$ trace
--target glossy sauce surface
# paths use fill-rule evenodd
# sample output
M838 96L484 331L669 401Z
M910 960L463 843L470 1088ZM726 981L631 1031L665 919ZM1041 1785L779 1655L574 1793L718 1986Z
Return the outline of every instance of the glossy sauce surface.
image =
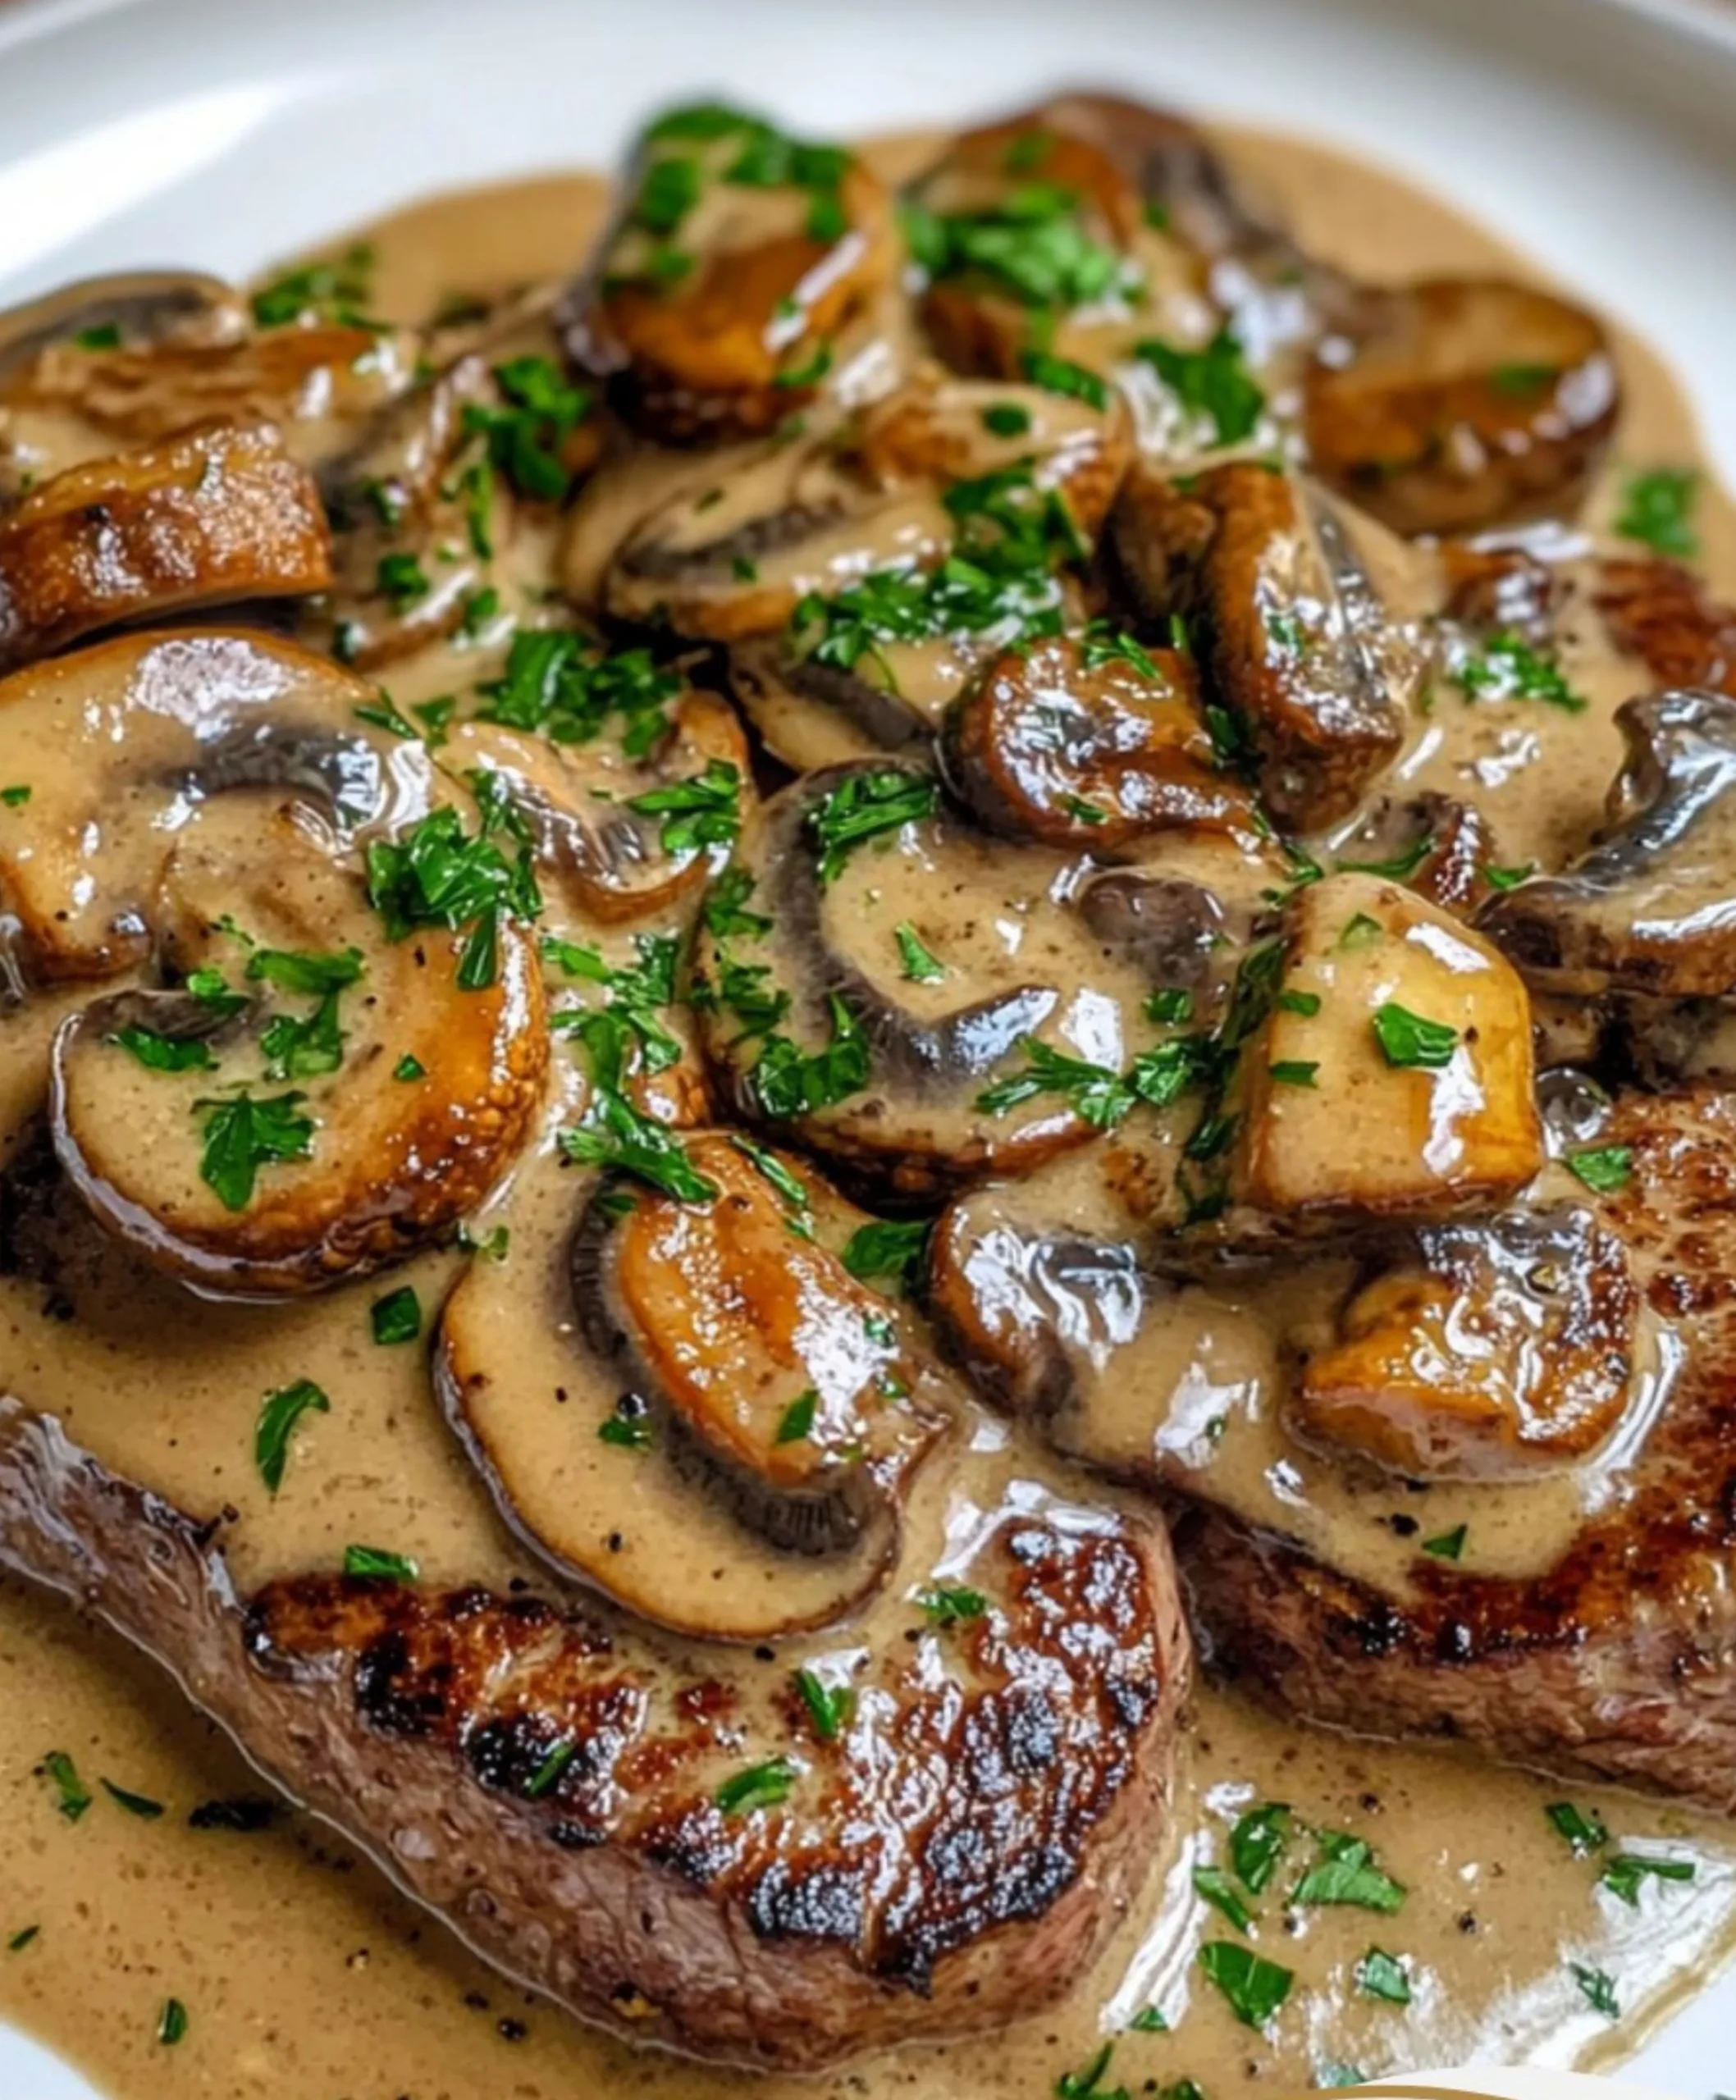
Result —
M327 1829L286 1810L263 1832L187 1828L199 1803L259 1792L239 1758L145 1666L55 1603L0 1582L0 2009L80 2063L120 2100L175 2095L413 2095L413 2100L743 2094L1035 2098L1116 2041L1108 2084L1140 2092L1196 2079L1209 2098L1470 2058L1606 2066L1716 1961L1736 1929L1736 1836L1681 1811L1424 1751L1309 1734L1209 1687L1198 1694L1176 1844L1102 1961L1060 2011L986 2043L870 2061L819 2084L740 2078L633 2052L590 2034L482 1969ZM242 1586L287 1568L331 1564L358 1540L415 1555L429 1581L505 1584L541 1570L500 1524L429 1396L420 1351L375 1346L368 1285L276 1309L195 1303L114 1255L80 1273L75 1322L35 1282L0 1278L0 1387L55 1415L111 1466L216 1520ZM1162 1335L1162 1354L1110 1379L1141 1416L1108 1427L1138 1458L1163 1390L1196 1384L1167 1414L1166 1441L1236 1480L1227 1495L1255 1516L1277 1494L1292 1527L1314 1526L1342 1564L1401 1584L1405 1557L1357 1497L1300 1469L1274 1483L1271 1322L1253 1296L1218 1293ZM1505 862L1560 861L1595 828L1621 746L1609 716L1627 693L1626 673L1595 639L1568 637L1561 662L1588 710L1486 714L1454 699L1419 721L1400 774L1449 792L1471 777ZM601 210L603 185L573 176L434 203L376 228L380 310L414 315L459 289L485 294L571 265ZM1356 164L1281 140L1237 135L1226 143L1277 194L1304 246L1377 278L1487 265L1503 253L1446 208ZM1256 1946L1298 1979L1268 2037L1238 2026L1194 1965L1198 1943L1231 1935L1189 1883L1196 1867L1225 1863L1231 1825L1260 1802L1289 1804L1295 1828L1283 1868L1257 1902ZM1090 1502L1109 1491L976 1412L912 1516L931 1566L1002 1502L1056 1486ZM1697 457L1688 411L1651 353L1623 341L1628 402L1618 459L1590 516L1605 523L1633 468ZM1286 1910L1282 1896L1313 1857L1313 1830L1356 1832L1409 1894L1393 1915L1345 1907ZM1499 1489L1435 1490L1442 1530L1469 1510L1498 1565L1530 1565L1571 1522L1588 1485L1577 1478L1498 1518ZM1568 1794L1627 1844L1695 1863L1693 1883L1647 1882L1630 1907L1572 1853L1544 1811ZM251 1460L259 1395L304 1376L331 1395L332 1409L299 1440L282 1493L266 1495ZM33 1107L42 1048L64 1008L53 998L0 1021L0 1130L14 1134ZM1736 514L1709 486L1698 518L1713 583L1736 587ZM485 673L432 651L391 682L406 705ZM53 1749L68 1753L98 1798L75 1823L62 1817L40 1761ZM1405 1959L1412 2002L1402 2008L1358 1988L1355 1973L1373 1948ZM1076 1017L1082 1053L1120 1062L1112 1001ZM391 1276L437 1303L457 1265L436 1255ZM1089 1223L1094 1198L1063 1162L1044 1197ZM1574 1964L1616 1979L1619 2021L1590 2006ZM1325 1300L1343 1276L1327 1259L1287 1289ZM170 2047L154 2038L167 1999L187 2007L186 2036ZM101 1778L165 1808L140 1819L95 1785ZM549 552L531 541L514 558L528 582ZM884 151L895 173L921 159L908 141ZM1153 2006L1172 2031L1127 2031ZM1208 1439L1204 1422L1228 1411L1233 1431ZM511 1187L485 1226L515 1214ZM943 947L945 913L923 932Z

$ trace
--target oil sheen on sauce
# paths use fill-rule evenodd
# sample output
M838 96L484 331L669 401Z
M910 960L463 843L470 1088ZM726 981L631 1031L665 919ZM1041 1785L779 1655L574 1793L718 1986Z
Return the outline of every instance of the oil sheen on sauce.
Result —
M1665 1806L1501 1770L1456 1755L1301 1731L1207 1685L1195 1697L1172 1845L1097 1969L1058 2010L996 2038L872 2059L820 2082L750 2079L641 2054L596 2035L486 1970L327 1827L284 1809L256 1830L190 1825L199 1806L263 1793L244 1760L143 1661L62 1605L0 1582L0 2015L36 2034L121 2100L295 2095L295 2100L622 2100L632 2096L1036 2100L1115 2044L1100 2086L1156 2094L1190 2079L1212 2100L1470 2060L1610 2066L1718 1962L1736 1931L1736 1833ZM205 1306L127 1275L75 1326L56 1320L33 1285L0 1279L0 1386L53 1413L107 1462L201 1513L237 1512L226 1534L240 1579L331 1560L359 1536L415 1552L428 1579L503 1583L532 1569L499 1526L430 1401L418 1353L372 1345L367 1285L272 1312ZM1196 1888L1195 1869L1222 1861L1236 1819L1263 1802L1287 1803L1297 1825L1357 1833L1409 1893L1397 1912L1285 1906L1282 1875L1254 1904L1253 1944L1296 1974L1295 1989L1267 2035L1239 2026L1194 1964L1198 1944L1225 1928ZM573 176L436 200L375 227L379 309L412 316L456 290L486 293L570 267L602 208L603 185ZM1551 860L1583 839L1620 755L1610 714L1625 691L1569 657L1587 714L1532 710L1521 739L1484 750L1469 709L1421 731L1401 769L1425 788L1473 761L1516 851ZM1279 199L1304 245L1376 278L1510 263L1482 231L1400 182L1318 148L1240 134L1224 144ZM1624 339L1627 405L1617 457L1592 518L1606 518L1624 472L1697 457L1690 415L1655 355ZM276 1501L263 1495L249 1458L258 1396L293 1376L312 1377L334 1397ZM1693 1861L1692 1881L1646 1883L1629 1906L1565 1842L1546 1811L1569 1799L1627 1846ZM1053 1477L1058 1463L986 1423L959 1461L950 1492L990 1504L1022 1466ZM57 1002L0 1023L0 1139L19 1121ZM1736 514L1708 486L1698 516L1714 584L1736 586ZM62 1815L44 1756L66 1752L96 1798L76 1820ZM1408 2006L1364 1988L1373 1951L1402 1959ZM1257 1367L1259 1318L1224 1308L1217 1331ZM1260 1472L1257 1406L1222 1456L1251 1478ZM403 1273L430 1304L450 1280L450 1258L429 1257ZM412 701L455 675L435 655L396 691ZM908 140L883 149L890 172L912 166L921 148ZM162 2039L169 2000L185 2008L181 2038ZM143 1815L102 1787L101 1779L162 1811ZM1537 1553L1536 1532L1492 1550ZM1150 1393L1154 1365L1119 1386Z

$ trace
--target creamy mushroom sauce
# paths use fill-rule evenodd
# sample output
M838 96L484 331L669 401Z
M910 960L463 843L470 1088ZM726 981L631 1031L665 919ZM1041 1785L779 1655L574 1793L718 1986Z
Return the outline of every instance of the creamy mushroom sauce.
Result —
M1680 1810L1494 1769L1456 1755L1329 1737L1264 1716L1209 1685L1198 1692L1173 1846L1106 1954L1062 2008L995 2039L869 2061L818 2084L749 2079L633 2053L512 1988L395 1893L348 1842L287 1810L261 1831L189 1828L199 1804L259 1793L243 1760L144 1663L57 1602L0 1582L0 2007L119 2095L468 2096L834 2094L858 2100L1044 2093L1116 2042L1102 2084L1153 2093L1191 2079L1213 2100L1251 2085L1301 2087L1472 2058L1609 2066L1715 1966L1736 1930L1736 1835ZM287 1568L331 1564L358 1537L415 1553L428 1580L502 1584L538 1572L500 1524L429 1397L419 1353L373 1344L368 1285L274 1310L199 1303L116 1256L102 1256L71 1325L28 1282L0 1280L0 1386L55 1414L112 1466L219 1520L241 1584ZM1153 1386L1178 1394L1162 1436L1172 1459L1217 1472L1214 1491L1254 1513L1277 1493L1302 1535L1328 1537L1340 1564L1402 1584L1403 1558L1359 1495L1297 1458L1276 1478L1270 1308L1220 1288L1103 1381L1153 1415ZM1559 861L1587 839L1622 753L1609 716L1629 682L1590 637L1568 637L1561 662L1588 710L1439 709L1418 721L1398 778L1451 791L1471 769L1508 861ZM1192 1962L1213 1916L1189 1885L1195 1865L1223 1860L1231 1824L1259 1801L1289 1802L1304 1822L1364 1834L1409 1894L1400 1914L1284 1907L1277 1883L1256 1904L1260 1951L1297 1971L1297 1988L1266 2037L1238 2026ZM435 200L374 226L377 309L403 317L569 268L602 213L605 185L576 175ZM1376 279L1511 263L1482 232L1400 182L1318 148L1234 133L1220 142L1277 198L1304 248ZM1065 1470L984 1413L911 1513L919 1549L945 1556L991 1509ZM1472 1513L1487 1565L1517 1569L1546 1561L1586 1496L1614 1491L1608 1463L1538 1492L1437 1487L1429 1519L1446 1528ZM1689 412L1656 356L1622 338L1626 405L1616 458L1587 516L1606 523L1624 473L1699 455ZM1620 1840L1664 1842L1697 1875L1620 1903L1550 1825L1545 1806L1567 1797L1603 1817ZM289 1493L267 1497L250 1460L258 1396L293 1375L315 1379L334 1404L295 1451ZM32 1107L46 1040L83 991L0 1021L0 1130L14 1137ZM165 1811L141 1819L104 1793L75 1824L62 1818L40 1761L51 1748ZM1007 1199L1090 1226L1101 1187L1083 1158L1058 1162ZM487 637L480 652L425 651L390 682L404 705L486 674ZM1736 586L1736 514L1709 483L1697 517L1713 585ZM1408 1959L1413 2002L1404 2008L1359 1992L1352 1972L1373 1946ZM1093 1420L1097 1452L1135 1470L1154 1455L1125 1405ZM432 1255L393 1276L437 1303L458 1264ZM517 589L534 590L552 550L521 533L513 558ZM1589 2006L1573 1964L1615 1979L1619 2023ZM1344 1275L1329 1258L1283 1290L1323 1305ZM930 143L902 139L874 153L892 176L919 166ZM186 2036L171 2048L155 2037L167 1998L186 2006ZM1649 1377L1668 1379L1669 1336L1651 1335ZM1131 2023L1154 2005L1170 2031Z

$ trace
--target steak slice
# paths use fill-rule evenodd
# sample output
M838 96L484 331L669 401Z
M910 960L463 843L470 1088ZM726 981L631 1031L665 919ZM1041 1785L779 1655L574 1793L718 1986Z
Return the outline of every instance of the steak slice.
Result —
M340 1828L492 1962L581 2016L638 2040L756 2069L815 2070L865 2050L998 2026L1054 2000L1086 1966L1161 1847L1189 1650L1171 1561L1160 1533L1052 1501L1005 1516L987 1532L932 1626L913 1602L908 1639L883 1643L855 1675L849 1713L765 1660L658 1641L628 1622L477 1588L444 1593L395 1581L303 1575L240 1598L212 1532L70 1443L55 1421L0 1397L0 1564L75 1598L163 1663L271 1778Z
M1507 1759L1560 1773L1644 1785L1730 1815L1736 1807L1736 1096L1688 1087L1670 1095L1625 1097L1599 1141L1633 1148L1632 1178L1602 1210L1650 1273L1650 1300L1685 1344L1685 1358L1627 1477L1627 1494L1580 1530L1556 1566L1530 1579L1493 1579L1439 1561L1418 1563L1414 1596L1399 1600L1347 1576L1277 1532L1254 1529L1221 1508L1193 1501L1177 1529L1177 1545L1203 1647L1212 1662L1304 1719L1364 1733L1461 1737Z

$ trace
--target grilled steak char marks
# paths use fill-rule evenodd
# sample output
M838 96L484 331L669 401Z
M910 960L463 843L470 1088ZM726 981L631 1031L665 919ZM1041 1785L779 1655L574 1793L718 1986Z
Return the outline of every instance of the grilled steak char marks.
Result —
M1400 1599L1347 1577L1274 1532L1259 1532L1201 1502L1190 1505L1176 1534L1196 1625L1210 1662L1311 1720L1353 1729L1457 1737L1542 1769L1655 1787L1727 1814L1736 1811L1736 1617L1729 1593L1729 1556L1736 1545L1736 1383L1730 1369L1736 1325L1736 1105L1728 1094L1702 1089L1622 1103L1605 1138L1633 1148L1633 1182L1606 1203L1610 1221L1649 1267L1653 1309L1680 1326L1687 1354L1631 1477L1631 1500L1584 1525L1557 1566L1525 1581L1484 1578L1443 1561L1418 1560L1413 1596Z
M1092 1954L1149 1865L1167 1803L1168 1750L1186 1682L1186 1639L1167 1554L1156 1535L1067 1510L1005 1518L967 1568L989 1609L946 1628L888 1646L854 1678L856 1714L833 1742L821 1740L787 1669L715 1673L632 1629L523 1597L318 1576L275 1582L244 1606L207 1528L109 1472L46 1419L0 1401L0 1564L62 1588L160 1657L278 1784L340 1826L491 1960L580 2013L633 2036L753 2067L814 2070L859 2050L865 2033L885 2043L994 2026L1057 1996ZM788 1801L729 1810L717 1799L730 1779L780 1757L792 1768Z

